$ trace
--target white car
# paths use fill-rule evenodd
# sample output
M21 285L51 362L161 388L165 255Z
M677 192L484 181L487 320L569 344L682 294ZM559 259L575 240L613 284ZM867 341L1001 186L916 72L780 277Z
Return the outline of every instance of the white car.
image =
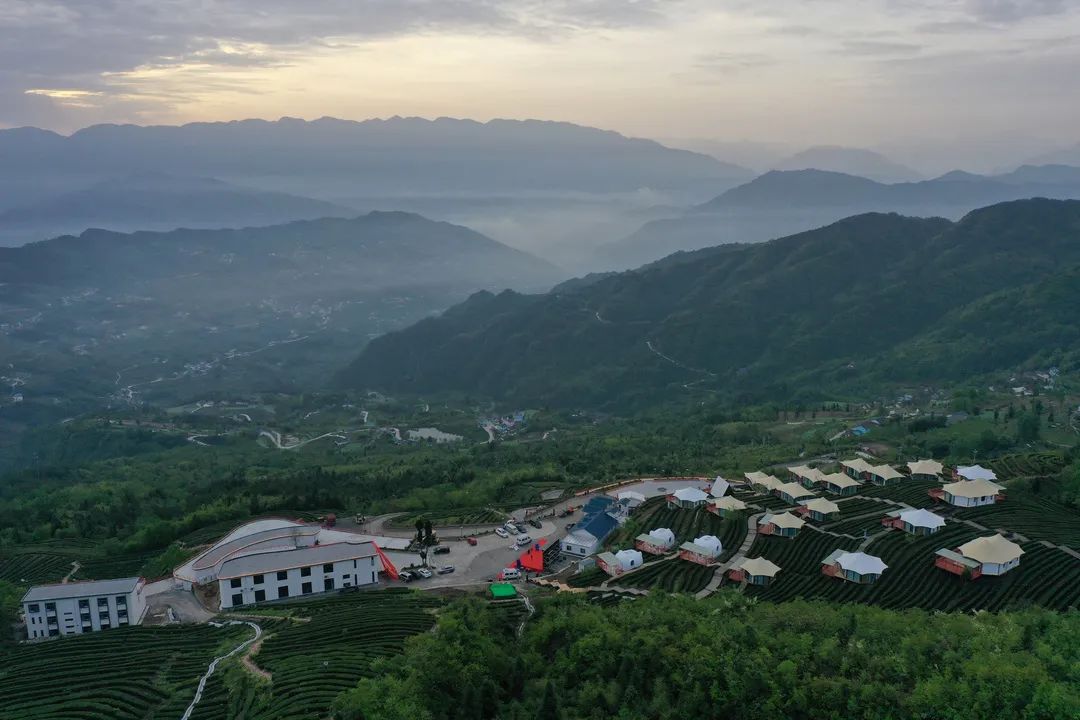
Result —
M431 571L425 568L419 568L412 571L415 575L425 579L430 579L433 575Z
M504 528L500 527L495 529L495 534L502 538L509 538L509 533Z
M515 540L518 547L523 547L531 544L533 539L528 535L523 535Z
M503 527L506 531L512 535L516 535L520 533L517 528L511 523L506 523Z

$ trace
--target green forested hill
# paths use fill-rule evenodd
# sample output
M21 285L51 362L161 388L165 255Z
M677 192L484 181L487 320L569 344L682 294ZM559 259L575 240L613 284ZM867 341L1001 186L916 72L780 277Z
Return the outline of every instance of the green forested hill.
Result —
M959 222L878 214L856 216L821 229L757 245L689 253L564 292L528 297L511 293L478 295L442 316L375 340L342 376L348 385L427 393L450 390L552 403L627 402L639 396L657 396L688 384L721 391L784 389L790 380L816 374L842 381L871 377L895 380L963 377L1047 358L1052 351L1061 362L1078 343L1067 318L1080 259L1080 202L1037 199L1000 204L972 212Z

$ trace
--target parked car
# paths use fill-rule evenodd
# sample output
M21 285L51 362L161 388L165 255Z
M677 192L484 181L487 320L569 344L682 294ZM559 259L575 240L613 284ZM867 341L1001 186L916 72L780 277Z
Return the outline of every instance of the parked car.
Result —
M425 568L419 568L413 571L419 578L428 579L432 577L433 575L431 571Z
M535 518L528 520L528 524L538 529L542 528L542 522Z
M451 547L447 546L440 545L435 547L432 554L449 554L451 551Z
M528 545L532 543L532 539L529 535L525 534L517 538L516 543L518 547L523 547Z
M507 522L503 527L508 533L513 534L518 534L518 530L515 524L511 522Z
M499 578L503 580L512 580L519 579L521 575L520 571L516 568L506 568L501 571Z
M403 582L407 583L412 581L416 578L413 573L409 571L403 571L399 573L399 579Z
M437 573L441 575L449 574L455 572L455 567L451 565L445 565L447 566L442 566L437 569Z
M509 538L509 533L505 528L500 527L495 529L495 534L502 538Z
M466 538L466 542L471 546L476 546L478 543L477 537L470 536Z
M527 526L524 522L515 522L514 525L519 533L528 533Z

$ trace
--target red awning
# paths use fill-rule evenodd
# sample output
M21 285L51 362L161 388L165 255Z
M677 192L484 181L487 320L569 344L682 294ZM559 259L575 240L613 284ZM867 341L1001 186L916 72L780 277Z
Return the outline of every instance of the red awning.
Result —
M518 569L534 572L542 572L544 568L543 557L543 547L546 543L546 540L542 539L532 544L530 549L519 557L515 565Z

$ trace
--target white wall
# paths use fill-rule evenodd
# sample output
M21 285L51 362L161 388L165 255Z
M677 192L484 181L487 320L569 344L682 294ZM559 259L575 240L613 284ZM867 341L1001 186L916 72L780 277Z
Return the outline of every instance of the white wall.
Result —
M992 563L982 563L982 575L1000 575L1005 573L1019 565L1019 557L1017 559L1004 564Z
M222 609L274 600L299 597L309 594L316 594L352 586L363 586L377 583L381 564L375 556L333 562L332 572L325 572L322 563L310 567L310 575L305 576L301 567L284 570L285 579L279 579L278 572L263 573L262 583L255 583L255 575L218 581ZM333 579L333 588L326 588L326 579ZM310 593L303 592L305 583L310 583ZM285 588L287 595L279 595L280 588ZM256 593L261 590L265 594L260 600Z
M976 507L995 504L996 496L992 495L974 498L959 497L946 493L946 501L957 507Z
M135 591L126 594L79 597L24 603L23 608L28 635L31 640L57 636L65 636L141 623L145 610L145 598L141 581ZM83 601L88 612L83 611ZM37 612L31 611L36 606ZM126 603L126 613L123 608Z

